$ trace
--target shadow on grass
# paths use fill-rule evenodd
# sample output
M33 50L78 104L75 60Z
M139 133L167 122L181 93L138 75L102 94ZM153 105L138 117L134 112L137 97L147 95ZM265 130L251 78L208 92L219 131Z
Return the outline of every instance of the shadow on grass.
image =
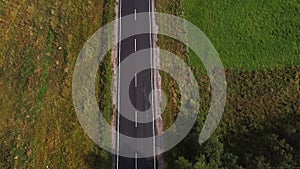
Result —
M93 153L90 153L86 156L85 161L88 167L92 169L99 169L102 164L102 158L100 154L92 152Z

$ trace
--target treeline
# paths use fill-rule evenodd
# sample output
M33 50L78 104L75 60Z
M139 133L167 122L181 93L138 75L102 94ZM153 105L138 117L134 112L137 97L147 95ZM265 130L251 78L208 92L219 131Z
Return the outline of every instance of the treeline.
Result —
M200 125L199 123L184 140L175 148L167 154L167 168L178 169L213 169L211 168L238 169L246 168L249 169L261 169L282 168L287 169L299 167L299 154L300 146L299 142L300 136L300 115L290 115L283 120L270 123L267 127L260 129L255 129L250 126L244 126L244 130L227 130L225 135L218 137L215 135L211 137L208 141L201 145L197 142Z

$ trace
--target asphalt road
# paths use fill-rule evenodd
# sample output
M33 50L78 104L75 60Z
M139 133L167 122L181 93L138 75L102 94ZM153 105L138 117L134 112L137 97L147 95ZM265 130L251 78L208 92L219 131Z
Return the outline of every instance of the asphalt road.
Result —
M152 90L153 83L152 70L148 69L137 74L136 75L130 84L130 90L122 89L123 79L128 71L128 69L134 69L136 63L133 62L131 66L124 67L120 66L118 93L119 93L119 111L124 111L126 106L121 97L129 93L130 99L135 108L140 111L144 111L150 108L151 105L149 97L152 97L150 93ZM124 117L118 112L118 118L117 125L119 132L128 136L137 138L146 137L151 137L155 133L154 124L156 122L144 123L138 123L135 121L131 121ZM135 35L123 40L119 44L119 60L122 61L131 54L138 50L147 49L152 47L152 40L150 34L138 34L140 35ZM154 157L148 158L138 158L139 154L138 152L133 155L136 158L128 158L116 155L116 169L156 169L156 160ZM120 10L119 17L142 12L152 12L151 0L120 0L119 7ZM119 29L119 40L126 30L131 30L138 26L137 24L131 24L120 22ZM122 140L120 138L117 142L118 146L117 150L119 155L121 151L126 151L126 144L122 144ZM151 18L147 21L142 21L146 24L149 25L145 31L151 32ZM149 59L142 61L150 66L152 57L149 51ZM142 145L144 146L151 147L154 151L154 144ZM136 17L132 17L133 23L135 23L134 20L140 19ZM138 116L135 111L129 113L134 113Z

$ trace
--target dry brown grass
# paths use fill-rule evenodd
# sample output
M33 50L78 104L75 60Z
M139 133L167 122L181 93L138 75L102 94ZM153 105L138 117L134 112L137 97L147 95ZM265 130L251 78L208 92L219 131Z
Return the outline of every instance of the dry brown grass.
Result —
M92 168L98 166L105 168L111 164L108 154L97 147L83 131L77 119L72 105L71 90L72 71L78 54L87 39L106 22L111 19L114 1L83 1L79 2L71 1L35 1L0 1L0 25L1 29L0 56L0 86L1 90L0 97L0 147L1 151L0 160L0 168L44 168L48 165L52 168ZM104 9L108 12L104 17L103 13Z

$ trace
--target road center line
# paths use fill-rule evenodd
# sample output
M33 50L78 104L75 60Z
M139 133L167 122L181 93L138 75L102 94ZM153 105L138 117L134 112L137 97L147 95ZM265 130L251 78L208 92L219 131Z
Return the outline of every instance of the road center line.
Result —
M135 78L134 76L135 80L135 87L137 87L137 74L135 72Z
M137 50L137 41L135 37L134 42L134 48L136 52Z
M138 124L137 123L137 111L135 111L135 126L136 128Z
M134 18L136 21L137 16L136 18L136 9L134 9Z
M138 164L137 161L138 163L137 157L137 153L135 153L135 169L138 169Z

